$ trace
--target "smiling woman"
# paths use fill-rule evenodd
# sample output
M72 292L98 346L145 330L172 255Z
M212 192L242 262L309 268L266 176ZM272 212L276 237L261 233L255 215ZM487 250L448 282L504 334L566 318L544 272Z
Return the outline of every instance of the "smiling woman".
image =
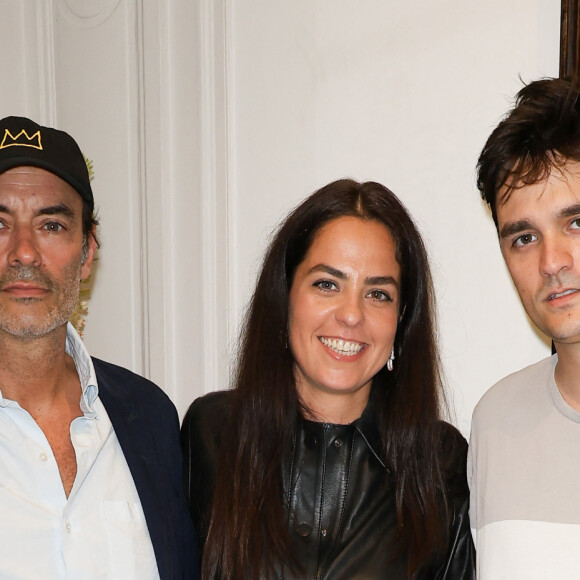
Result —
M289 340L295 363L296 386L300 400L310 418L330 423L350 423L360 417L368 402L373 377L385 366L393 349L399 314L400 268L396 258L394 241L389 231L381 223L348 216L329 221L319 232L302 262L296 270L289 297Z
M206 579L317 578L324 580L377 579L474 579L474 557L467 513L468 494L465 473L466 442L454 428L440 420L441 387L434 333L431 280L425 249L412 219L394 194L378 183L341 180L327 185L300 204L284 222L269 246L242 332L237 376L233 391L209 394L194 402L187 413L182 430L190 508L203 544L203 574Z

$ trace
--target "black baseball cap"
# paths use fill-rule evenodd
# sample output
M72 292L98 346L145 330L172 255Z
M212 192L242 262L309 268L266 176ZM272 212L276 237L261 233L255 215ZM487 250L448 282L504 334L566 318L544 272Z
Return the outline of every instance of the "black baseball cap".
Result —
M88 205L92 211L94 207L94 200L90 182L90 178L85 159L76 141L67 133L56 129L42 126L27 118L11 116L0 120L0 173L19 166L32 166L47 170L61 178L74 188Z

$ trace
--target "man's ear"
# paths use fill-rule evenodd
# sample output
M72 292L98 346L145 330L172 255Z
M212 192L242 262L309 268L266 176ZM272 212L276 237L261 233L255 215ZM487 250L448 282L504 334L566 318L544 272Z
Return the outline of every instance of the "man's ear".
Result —
M95 236L96 232L96 226L93 225L90 232L88 233L83 241L84 249L83 247L84 260L81 269L81 280L86 280L90 275L97 245Z

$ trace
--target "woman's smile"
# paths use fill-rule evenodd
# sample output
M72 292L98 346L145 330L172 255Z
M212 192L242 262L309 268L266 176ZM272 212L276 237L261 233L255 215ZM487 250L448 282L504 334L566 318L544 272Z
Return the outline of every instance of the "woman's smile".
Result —
M352 340L347 340L340 338L319 337L320 342L329 349L337 354L352 357L360 353L364 349L365 345L362 343L356 342Z

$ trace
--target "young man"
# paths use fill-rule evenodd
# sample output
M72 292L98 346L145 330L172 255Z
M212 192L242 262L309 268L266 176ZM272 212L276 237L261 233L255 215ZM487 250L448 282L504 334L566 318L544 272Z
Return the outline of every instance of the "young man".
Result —
M0 511L3 520L0 529L0 578L135 579L169 579L198 578L196 544L183 493L177 416L173 405L158 387L125 369L91 358L68 320L76 306L80 281L89 275L97 243L93 195L84 158L75 141L64 132L41 126L26 118L10 117L0 120Z
M580 577L580 282L580 88L568 80L548 79L533 82L520 91L513 109L489 137L478 162L478 188L490 207L497 227L501 251L526 311L537 327L553 340L557 354L505 378L486 393L474 411L468 472L471 476L471 523L476 535L479 579L552 579L565 580Z

